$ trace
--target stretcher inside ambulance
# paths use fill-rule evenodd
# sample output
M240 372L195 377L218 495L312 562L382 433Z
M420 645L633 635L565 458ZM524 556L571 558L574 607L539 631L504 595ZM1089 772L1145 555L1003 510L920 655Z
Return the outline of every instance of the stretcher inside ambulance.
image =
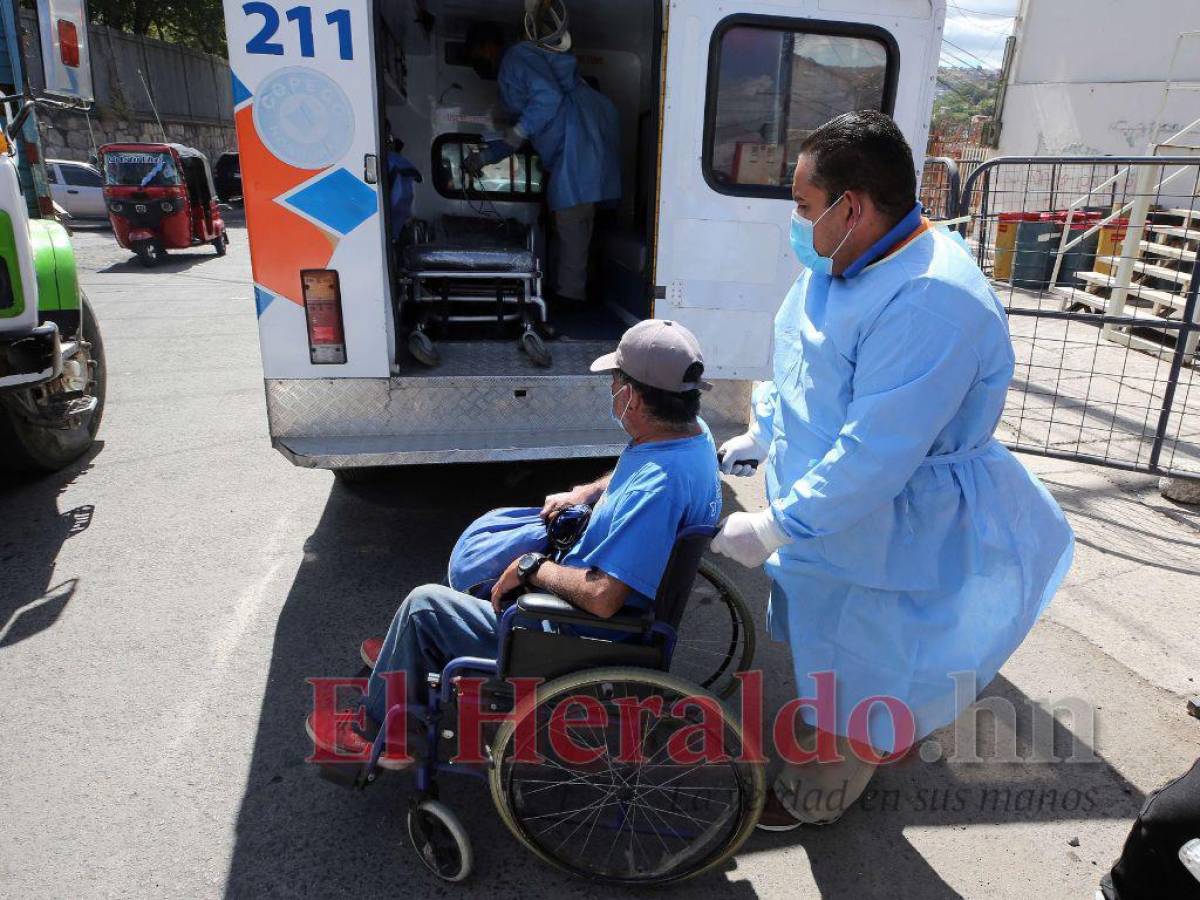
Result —
M657 141L661 8L645 0L568 4L569 50L561 39L538 46L529 41L524 2L472 2L424 3L428 27L410 27L411 4L384 6L385 33L407 35L402 72L388 72L385 51L382 93L385 125L416 172L411 219L400 232L395 255L395 301L400 312L399 370L447 364L482 353L496 360L499 375L516 368L572 371L587 352L558 352L552 336L571 342L615 342L626 327L651 314L652 294L650 255L658 172ZM476 178L469 172L472 153L486 161ZM553 168L548 168L539 148L552 156ZM395 234L396 203L388 211ZM504 349L479 348L495 341Z

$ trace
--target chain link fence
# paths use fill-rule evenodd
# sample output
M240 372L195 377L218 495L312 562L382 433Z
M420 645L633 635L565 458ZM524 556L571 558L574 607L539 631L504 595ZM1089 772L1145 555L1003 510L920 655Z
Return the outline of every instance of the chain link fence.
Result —
M1200 375L1197 371L1198 316L1197 291L1200 256L1200 156L1160 157L1011 157L985 161L966 178L956 211L973 215L960 228L1007 308L1018 366L1000 432L1010 446L1020 451L1157 474L1200 476Z

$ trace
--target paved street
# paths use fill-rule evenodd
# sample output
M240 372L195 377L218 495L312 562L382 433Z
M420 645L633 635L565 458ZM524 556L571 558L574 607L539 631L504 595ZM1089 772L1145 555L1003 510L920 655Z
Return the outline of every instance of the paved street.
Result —
M245 230L235 226L229 256L216 259L211 249L174 254L163 268L146 272L103 231L75 235L85 285L103 327L111 379L101 443L83 463L55 478L0 482L0 686L5 700L0 740L0 896L27 898L158 897L317 897L610 898L620 893L562 877L524 851L500 823L483 784L448 779L442 798L463 817L474 842L477 874L463 887L446 887L428 876L407 843L403 778L355 794L319 779L304 759L311 749L301 724L311 699L306 677L355 674L359 639L382 632L409 587L441 579L447 554L462 527L484 508L538 502L547 491L578 482L594 465L450 469L407 473L349 490L326 472L295 469L269 447ZM715 874L654 896L703 898L1089 898L1148 792L1183 771L1200 753L1200 723L1185 715L1185 696L1200 692L1200 652L1195 643L1200 513L1159 499L1152 478L1028 458L1072 517L1079 541L1076 568L1047 615L988 691L993 708L1008 700L1020 712L1015 736L980 713L978 750L983 760L1015 741L1016 762L926 762L915 756L879 774L873 791L835 827L752 837L738 857ZM771 709L795 695L787 650L762 638L763 577L725 564L757 610ZM764 499L756 479L728 484L726 510L760 507ZM1047 763L1030 759L1048 734L1058 755L1083 761ZM944 757L969 755L949 730L934 736ZM1049 708L1074 700L1074 712L1046 730Z

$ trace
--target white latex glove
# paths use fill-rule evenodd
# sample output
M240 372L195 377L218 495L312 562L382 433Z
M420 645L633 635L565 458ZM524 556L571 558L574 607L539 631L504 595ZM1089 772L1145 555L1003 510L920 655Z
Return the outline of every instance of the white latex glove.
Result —
M711 545L713 551L730 558L748 568L756 568L766 562L774 552L792 541L778 525L770 508L756 513L737 512L726 519Z
M750 476L756 472L757 466L765 462L770 448L758 429L752 426L748 431L725 442L718 451L721 472L738 476Z

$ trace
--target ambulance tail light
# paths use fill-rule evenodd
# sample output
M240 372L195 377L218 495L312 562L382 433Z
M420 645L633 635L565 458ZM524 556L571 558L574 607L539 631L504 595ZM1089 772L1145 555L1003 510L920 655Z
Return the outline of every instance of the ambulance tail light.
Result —
M337 270L302 270L301 276L311 362L315 365L332 364L344 364L347 360L339 279Z
M70 68L79 68L81 56L78 29L74 22L60 18L57 22L57 31L59 40L60 58L63 66Z

